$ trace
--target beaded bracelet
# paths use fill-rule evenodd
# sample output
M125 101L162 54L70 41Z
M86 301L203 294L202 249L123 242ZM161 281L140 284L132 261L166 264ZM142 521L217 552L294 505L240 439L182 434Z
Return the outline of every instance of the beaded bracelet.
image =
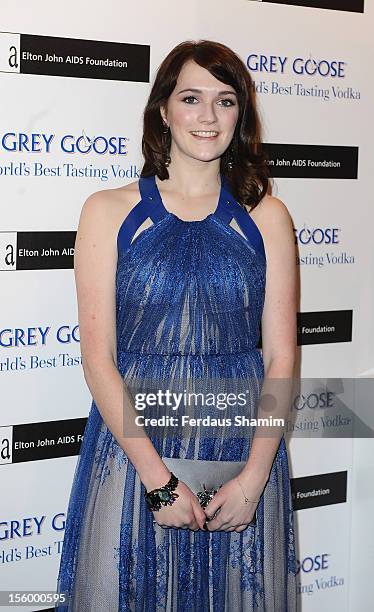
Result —
M172 505L179 496L179 494L173 492L178 485L179 481L177 477L171 472L171 477L167 484L160 488L157 488L151 491L144 494L148 507L150 511L156 511L160 510L162 506Z

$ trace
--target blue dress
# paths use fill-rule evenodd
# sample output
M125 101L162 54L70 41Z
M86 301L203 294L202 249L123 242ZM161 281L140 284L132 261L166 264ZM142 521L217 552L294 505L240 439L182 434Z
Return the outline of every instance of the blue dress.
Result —
M70 497L57 589L70 595L70 604L56 607L60 612L124 612L133 611L162 612L293 612L297 609L294 524L286 445L282 438L256 512L257 521L242 532L192 530L160 527L146 506L145 489L133 465L109 431L93 400L85 431ZM216 210L201 221L182 220L164 207L154 176L139 179L141 199L124 220L117 235L118 255L116 282L117 367L129 391L151 384L158 388L199 389L211 386L215 393L249 387L245 413L254 417L264 375L262 353L258 347L265 290L266 259L262 236L251 216L232 196L227 180L222 174L220 196ZM192 426L189 435L149 435L160 456L223 461L242 461L248 458L253 431L244 436L197 435Z

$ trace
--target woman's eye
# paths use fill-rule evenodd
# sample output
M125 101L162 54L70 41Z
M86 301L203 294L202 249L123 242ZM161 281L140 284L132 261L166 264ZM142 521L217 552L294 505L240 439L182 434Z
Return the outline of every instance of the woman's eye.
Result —
M184 100L181 101L189 103L191 103L186 101L193 99L196 100L195 96L188 96L182 99Z
M225 103L225 104L222 105L226 106L234 106L235 104L235 102L233 100L229 99L224 99L220 101L224 103ZM229 104L226 104L226 102L227 103Z
M235 104L235 102L231 99L223 99L219 101L219 104L225 106L225 107L234 106ZM191 102L192 100L197 101L196 97L191 95L183 98L182 101L187 103L189 104L193 104L196 102Z

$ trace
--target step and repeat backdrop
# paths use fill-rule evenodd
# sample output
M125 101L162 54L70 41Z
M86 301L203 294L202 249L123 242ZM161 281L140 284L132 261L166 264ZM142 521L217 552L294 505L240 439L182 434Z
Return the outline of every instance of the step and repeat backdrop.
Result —
M142 113L155 71L166 54L181 40L205 38L225 43L240 55L252 76L264 127L264 139L275 184L274 194L286 204L293 218L301 296L298 315L298 346L300 361L300 389L292 404L287 428L296 526L300 611L371 610L368 581L371 542L365 528L371 498L368 477L372 451L370 424L365 413L355 417L365 404L373 368L373 323L372 236L374 216L370 185L374 170L372 155L373 49L373 3L368 0L298 0L274 2L270 0L192 1L185 5L139 0L135 5L114 0L76 3L69 0L52 16L49 2L38 0L22 9L5 0L2 12L0 39L0 175L1 199L0 256L1 307L0 326L0 369L1 391L0 440L0 591L55 590L70 488L91 401L82 373L73 264L75 234L81 208L88 194L137 180L142 165L141 148ZM30 604L19 610L51 609L51 604Z

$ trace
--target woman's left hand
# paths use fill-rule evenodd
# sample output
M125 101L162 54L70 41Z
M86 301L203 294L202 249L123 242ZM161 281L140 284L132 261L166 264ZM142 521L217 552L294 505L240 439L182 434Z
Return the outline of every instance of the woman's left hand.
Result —
M253 518L261 495L265 486L267 479L261 478L257 475L247 470L240 473L237 478L231 479L220 488L209 503L204 510L208 519L214 515L216 511L220 508L219 512L215 518L206 522L207 530L212 531L220 530L225 531L233 531L240 532L246 529ZM239 480L247 498L252 501L245 503L243 492L238 482Z

